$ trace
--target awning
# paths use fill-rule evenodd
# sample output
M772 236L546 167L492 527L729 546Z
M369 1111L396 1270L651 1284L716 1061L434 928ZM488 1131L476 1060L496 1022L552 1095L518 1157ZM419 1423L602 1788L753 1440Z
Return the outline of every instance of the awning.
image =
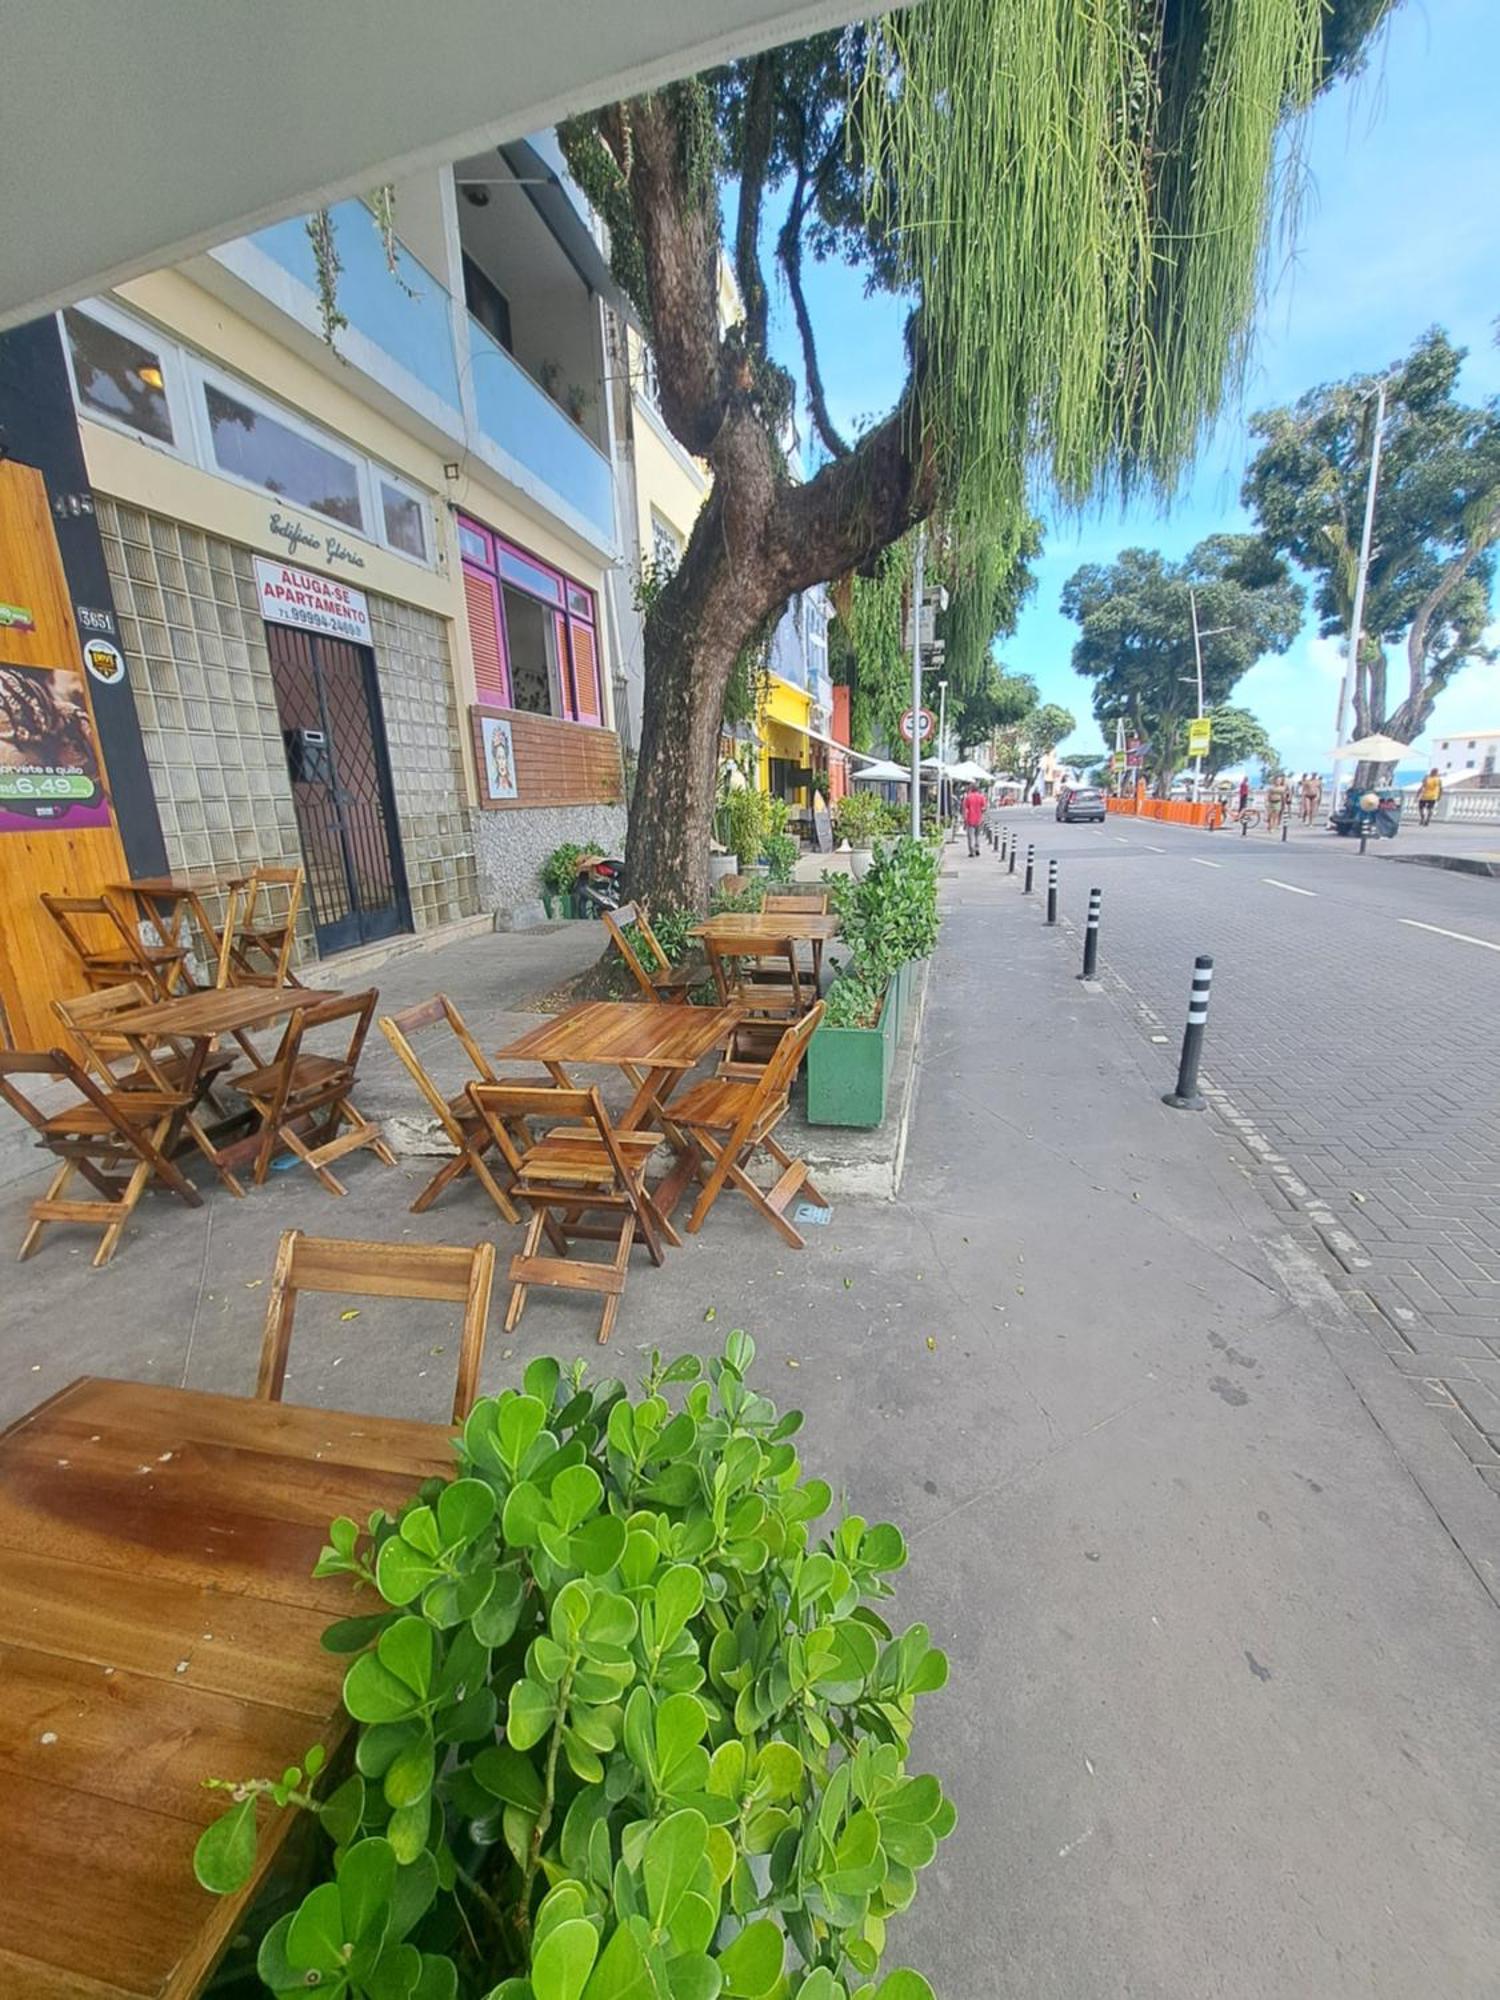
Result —
M909 767L903 767L890 760L875 760L851 774L854 781L887 782L901 782L910 783L911 775Z
M584 284L644 336L645 330L640 313L613 277L606 257L577 208L556 167L529 138L504 143L497 149Z

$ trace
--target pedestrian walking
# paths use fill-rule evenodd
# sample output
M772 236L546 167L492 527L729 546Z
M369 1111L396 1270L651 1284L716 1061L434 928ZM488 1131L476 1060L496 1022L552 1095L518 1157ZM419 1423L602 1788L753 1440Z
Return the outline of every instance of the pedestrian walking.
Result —
M1290 791L1289 782L1285 776L1278 772L1272 776L1267 788L1267 824L1270 831L1279 827L1288 807Z
M1250 786L1247 774L1241 779L1238 789L1238 810L1242 813L1247 810L1250 798Z
M1443 784L1437 768L1433 767L1422 781L1418 795L1419 824L1423 827L1429 826L1436 805L1443 795Z
M1307 825L1311 824L1315 815L1315 786L1312 774L1304 772L1300 779L1298 788L1299 810L1299 817L1302 824Z
M982 788L974 785L964 794L961 808L963 823L966 830L969 856L978 858L980 851L980 832L987 809L987 798Z

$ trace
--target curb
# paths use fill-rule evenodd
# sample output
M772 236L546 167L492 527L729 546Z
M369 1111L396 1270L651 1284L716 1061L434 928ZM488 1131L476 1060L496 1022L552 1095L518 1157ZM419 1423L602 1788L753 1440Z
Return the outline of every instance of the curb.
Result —
M1491 878L1500 879L1500 860L1479 856L1443 854L1381 854L1377 856L1379 860L1401 864L1421 866Z

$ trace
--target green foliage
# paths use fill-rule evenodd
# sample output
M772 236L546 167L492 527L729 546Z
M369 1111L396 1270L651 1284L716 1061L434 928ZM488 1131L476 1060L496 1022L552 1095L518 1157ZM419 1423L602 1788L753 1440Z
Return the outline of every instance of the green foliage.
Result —
M857 1028L872 1028L877 1024L885 990L884 983L878 984L854 971L846 970L839 974L831 984L825 1002L824 1025L832 1027Z
M727 914L757 914L762 909L766 892L766 883L762 881L751 881L742 888L732 892L720 888L711 896L710 913L714 915Z
M1010 673L992 664L977 686L955 702L951 686L949 693L949 727L952 735L963 751L991 743L997 732L1016 728L1037 710L1038 692L1034 681L1027 675Z
M790 882L801 851L797 838L785 831L776 831L766 835L761 842L760 858L767 863L773 885L784 886Z
M385 1608L332 1630L324 1643L355 1652L344 1695L357 1727L353 1777L326 1801L312 1798L300 1770L235 1786L237 1803L199 1842L196 1867L205 1886L229 1894L250 1874L258 1801L315 1812L331 1845L326 1876L264 1935L257 1965L265 1987L282 1997L313 1987L354 2000L708 2000L932 2000L916 1973L879 1974L888 1919L904 1908L956 1817L936 1778L905 1772L916 1697L944 1685L948 1665L920 1624L895 1637L878 1611L907 1552L897 1528L842 1515L820 1539L811 1527L832 1503L826 1482L804 1479L792 1438L802 1422L746 1386L754 1342L734 1331L719 1359L653 1357L643 1398L543 1358L527 1367L523 1389L479 1402L463 1427L456 1477L428 1482L396 1515L334 1522L316 1573L375 1587ZM683 1387L679 1410L661 1392Z
M600 855L604 852L595 842L577 843L561 843L547 858L539 872L543 888L552 895L567 895L572 893L577 879L577 864L586 857Z
M1466 664L1495 657L1483 642L1500 539L1500 398L1472 407L1457 400L1458 377L1466 353L1435 328L1386 371L1387 399L1377 517L1363 618L1364 640L1354 692L1355 736L1380 731L1410 743L1421 734L1437 695ZM1246 475L1242 498L1256 516L1269 547L1293 560L1313 581L1313 601L1323 635L1348 637L1373 437L1377 377L1359 376L1312 390L1295 405L1255 416L1251 432L1263 441ZM1389 688L1387 649L1399 643L1407 655Z
M760 856L762 843L770 829L769 798L751 785L746 785L730 792L725 807L728 837L727 844L737 857L741 872L748 872Z
M856 575L849 584L848 617L837 622L845 626L855 665L851 686L851 739L856 747L867 748L877 734L891 741L897 736L900 716L911 702L911 655L903 640L903 606L912 582L913 547L909 536L884 550L867 575Z
M1076 727L1076 719L1070 711L1058 704L1036 702L1036 688L1026 676L1032 695L1032 705L1017 721L996 730L991 740L996 771L1019 779L1025 791L1032 790L1045 755L1056 748Z
M841 936L854 971L870 982L882 985L903 963L928 956L935 947L939 926L937 899L939 852L928 840L916 841L907 834L875 852L861 881L845 876L831 892L841 923Z
M1256 716L1246 708L1220 704L1211 709L1212 731L1210 751L1203 761L1203 774L1211 779L1222 770L1258 762L1268 771L1277 765L1277 754L1265 729ZM1188 762L1185 726L1178 750L1180 763Z
M1148 742L1148 767L1158 779L1170 776L1181 757L1184 724L1196 711L1192 604L1196 599L1206 707L1224 703L1240 678L1265 654L1285 652L1300 627L1304 594L1284 563L1253 535L1216 535L1198 544L1181 563L1170 563L1155 551L1128 548L1110 565L1085 565L1064 586L1061 609L1082 628L1071 657L1074 670L1095 682L1093 713L1110 738L1117 718Z
M848 841L853 848L870 846L876 837L890 830L885 802L872 791L856 786L835 802L832 811L833 826L836 839Z

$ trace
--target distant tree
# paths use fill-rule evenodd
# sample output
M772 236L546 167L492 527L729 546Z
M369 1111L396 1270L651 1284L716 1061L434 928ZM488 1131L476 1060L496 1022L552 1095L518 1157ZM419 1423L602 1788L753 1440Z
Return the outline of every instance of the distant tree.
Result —
M1077 727L1077 720L1070 711L1057 703L1035 704L1019 721L998 730L992 739L993 761L995 770L1019 779L1025 792L1033 788L1044 758Z
M1500 529L1500 398L1472 407L1456 400L1457 377L1466 353L1435 328L1386 372L1387 406L1360 656L1353 691L1353 736L1382 732L1410 744L1423 732L1437 696L1466 664L1496 657L1484 644ZM1256 516L1268 547L1289 557L1310 576L1321 633L1348 639L1372 445L1377 377L1365 375L1312 390L1295 405L1258 415L1251 430L1264 441L1247 473L1242 496ZM1404 646L1405 662L1388 686L1389 648Z
M1258 718L1247 708L1220 704L1211 709L1212 735L1210 751L1203 760L1203 775L1210 780L1223 770L1258 762L1267 771L1278 768L1277 754L1268 734ZM1186 734L1184 730L1181 761L1186 761Z
M960 693L955 704L953 687L949 689L951 729L961 755L993 740L997 733L1018 724L1037 710L1037 691L1034 681L1028 676L1009 673L991 663L987 676L969 693Z
M1196 597L1206 706L1224 703L1241 677L1265 654L1285 652L1299 628L1305 595L1285 564L1255 535L1216 535L1197 545L1183 562L1170 563L1155 551L1127 548L1113 564L1082 566L1064 585L1061 609L1081 626L1072 654L1073 669L1094 682L1093 715L1111 737L1117 720L1146 742L1145 768L1159 787L1166 787L1185 754L1185 726L1196 710L1191 595Z

